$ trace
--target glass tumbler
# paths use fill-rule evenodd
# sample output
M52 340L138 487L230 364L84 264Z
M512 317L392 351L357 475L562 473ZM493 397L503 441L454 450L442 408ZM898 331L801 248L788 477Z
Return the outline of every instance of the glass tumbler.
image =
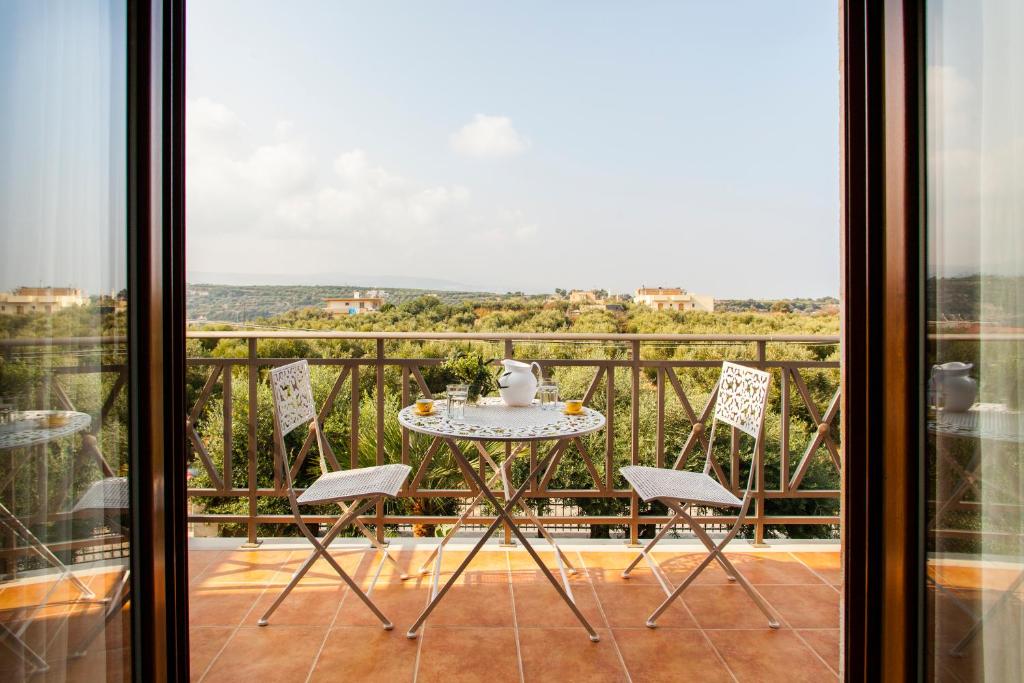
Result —
M456 422L461 422L465 420L465 412L469 387L465 384L452 384L446 386L447 400L447 416L449 420Z
M559 399L559 394L558 383L553 380L544 380L539 387L538 392L541 408L547 410L554 410Z

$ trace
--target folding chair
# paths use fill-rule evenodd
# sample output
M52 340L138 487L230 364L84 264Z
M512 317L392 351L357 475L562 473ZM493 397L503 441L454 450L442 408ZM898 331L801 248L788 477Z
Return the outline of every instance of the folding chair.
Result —
M80 516L84 513L99 513L113 532L127 539L123 523L129 507L129 497L127 479L123 477L108 477L92 483L70 509L58 514L64 517ZM78 603L105 604L102 616L85 633L79 642L69 647L69 659L83 656L91 644L129 599L129 570L124 566L110 598L96 598L92 590L80 584L89 594L82 593L79 599L64 602L69 608L61 619L62 623L69 621L73 615L72 608ZM50 664L26 643L24 636L27 630L35 621L35 616L48 605L63 604L49 602L49 596L60 582L54 581L41 601L22 618L19 628L0 623L0 641L8 640L13 642L7 646L33 668L33 673L43 673L50 670Z
M389 560L397 566L397 562L384 547L384 555L367 592L363 591L327 551L330 544L345 527L354 525L370 540L372 549L378 547L375 537L358 518L363 512L386 497L396 497L412 468L406 465L394 464L346 470L342 471L324 436L313 401L308 363L304 360L272 369L270 377L274 406L274 429L282 477L286 485L291 510L300 531L315 548L257 623L266 626L271 615L319 557L323 557L353 591L382 623L385 630L391 630L394 626L381 612L369 597L384 562ZM316 437L322 474L301 494L296 493L284 443L284 437L296 428L310 422ZM318 539L303 520L299 505L336 503L343 513L322 538ZM328 466L328 458L334 468L333 472Z
M130 497L127 477L106 477L93 483L76 502L70 511L69 515L99 514L110 531L126 539L129 538L129 531L124 525L130 505ZM71 656L80 657L85 655L89 647L98 635L103 632L107 625L130 601L130 566L124 565L102 616L86 633L75 647Z
M640 552L622 574L625 579L642 558L646 561L668 597L648 618L646 625L655 629L656 621L710 563L715 560L723 567L729 579L739 583L767 617L771 628L779 628L779 619L774 610L722 552L725 547L741 529L751 501L751 488L756 476L757 462L756 456L762 435L770 378L769 373L725 361L715 392L717 396L703 473L639 466L622 467L622 474L644 502L659 500L674 513L672 518ZM715 430L719 421L754 437L754 454L745 492L742 501L711 475ZM675 588L648 554L676 523L687 524L708 550L708 556ZM716 545L703 527L690 515L693 506L739 508L736 522L721 541Z

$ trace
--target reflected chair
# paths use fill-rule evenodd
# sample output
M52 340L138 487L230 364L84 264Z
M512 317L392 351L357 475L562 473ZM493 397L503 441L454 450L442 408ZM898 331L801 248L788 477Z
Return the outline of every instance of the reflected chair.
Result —
M91 484L75 503L69 514L73 516L99 515L110 531L124 539L130 538L129 530L124 525L131 504L127 477L106 477ZM86 655L90 645L112 620L130 602L130 567L125 564L114 586L112 594L105 600L106 604L102 617L85 634L72 651L72 657L80 657Z
M704 467L702 473L642 466L622 467L622 474L643 501L661 501L674 515L621 574L625 579L642 558L646 560L667 597L648 619L645 625L655 629L657 620L711 562L718 561L730 580L739 583L767 617L770 628L779 628L779 620L776 612L722 552L742 527L751 501L751 489L756 475L758 450L761 441L771 375L766 372L725 361L715 392L717 396ZM712 469L722 476L717 465L713 468L715 429L719 421L754 437L754 449L745 492L741 500L711 475ZM689 526L708 551L708 555L697 565L678 587L674 587L650 556L651 550L679 522ZM735 523L721 541L716 544L702 526L692 516L693 507L739 508Z
M61 580L53 582L42 601L31 609L27 617L22 618L21 627L15 628L5 623L0 623L0 641L10 641L7 647L32 667L35 674L47 672L50 668L48 662L28 645L24 636L27 628L33 624L36 615L48 605L63 604L69 608L59 620L65 625L74 615L72 608L78 604L100 604L105 606L101 615L84 633L77 643L69 647L69 658L77 658L85 655L89 647L129 600L130 576L128 567L124 565L109 597L97 599L92 590L76 580L84 592L80 599L58 603L49 603L49 597ZM129 508L129 492L126 477L106 477L90 485L70 510L59 513L63 517L101 516L105 525L115 534L123 539L128 539L128 533L124 526Z
M368 596L374 585L365 593L327 550L331 542L345 527L353 525L369 540L374 550L379 546L374 536L358 518L362 513L385 498L397 496L411 470L408 465L396 464L341 470L324 436L313 400L308 363L304 360L272 369L270 375L274 412L274 431L281 476L285 483L290 507L299 530L315 548L257 623L265 627L272 614L318 559L322 557L383 624L385 631L394 627ZM316 436L322 474L301 493L297 493L283 438L298 427L308 423ZM301 517L300 505L337 504L343 513L322 538L318 539ZM375 582L385 561L397 562L384 547L381 564L374 576ZM408 576L401 574L403 580Z

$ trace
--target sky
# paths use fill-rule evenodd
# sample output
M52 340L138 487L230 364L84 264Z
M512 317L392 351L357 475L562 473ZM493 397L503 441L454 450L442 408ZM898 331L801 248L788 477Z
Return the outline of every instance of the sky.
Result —
M353 2L305 0L203 0L187 4L187 259L192 279L252 282L380 285L426 283L494 291L545 292L561 286L629 292L641 285L682 287L721 298L837 295L839 270L838 3L822 0L699 2ZM124 3L93 0L59 3L9 0L0 9L0 290L22 285L79 286L94 294L122 288L125 280Z
M48 3L31 0L6 0L0 3L0 291L22 286L77 286L92 294L109 293L126 287L126 269L125 32L125 11L123 3L100 0Z
M639 286L678 286L721 298L837 295L839 282L839 162L838 3L816 0L773 2L389 2L207 0L187 4L187 185L188 269L194 279L384 285L396 279L429 279L492 291L550 292L554 287L631 291Z

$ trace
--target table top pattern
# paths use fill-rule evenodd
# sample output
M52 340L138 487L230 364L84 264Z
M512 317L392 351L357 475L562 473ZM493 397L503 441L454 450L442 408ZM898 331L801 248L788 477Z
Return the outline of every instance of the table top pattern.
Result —
M928 430L937 434L992 440L1014 442L1021 442L1021 429L1024 418L1020 413L1007 410L1002 406L990 404L977 404L969 410L962 412L955 412L939 410L928 421Z
M0 433L0 450L27 447L46 443L78 433L89 428L91 424L91 416L82 412L41 410L42 411L22 411L15 414L15 421L22 421L31 422L50 415L65 415L69 417L68 423L59 427L52 428L34 425L21 430Z
M550 409L541 408L539 404L526 407L510 407L503 404L500 398L483 398L475 405L466 405L465 421L455 422L448 419L444 399L435 401L433 414L426 416L417 414L413 405L403 408L398 414L399 423L412 431L447 438L519 442L560 439L585 435L599 430L605 426L605 418L600 412L584 407L581 415L566 415L560 406Z

